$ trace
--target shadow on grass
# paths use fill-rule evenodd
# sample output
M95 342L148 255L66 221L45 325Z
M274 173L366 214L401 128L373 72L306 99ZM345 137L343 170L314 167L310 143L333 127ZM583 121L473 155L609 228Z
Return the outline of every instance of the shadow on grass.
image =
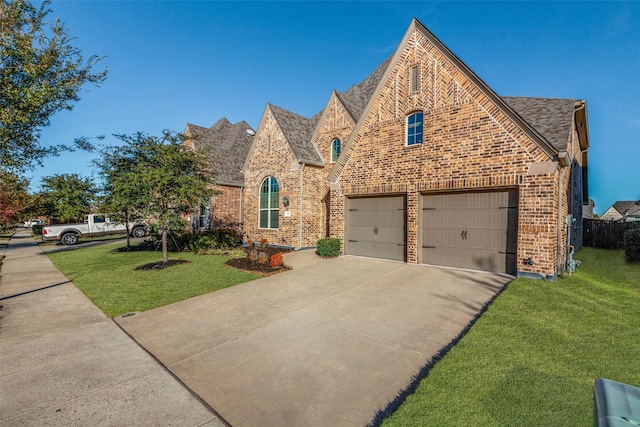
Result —
M490 300L486 302L476 315L466 326L463 330L446 345L437 352L420 370L412 379L408 386L397 395L385 408L378 410L374 417L368 426L380 426L385 419L389 417L404 403L408 396L414 393L422 380L427 377L433 368L469 331L476 322L487 310L496 298L507 288L508 284L498 289L495 295ZM485 284L480 282L484 286Z

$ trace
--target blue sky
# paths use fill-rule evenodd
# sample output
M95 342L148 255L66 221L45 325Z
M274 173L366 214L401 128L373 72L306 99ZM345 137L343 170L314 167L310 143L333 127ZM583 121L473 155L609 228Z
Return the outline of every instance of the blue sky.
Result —
M41 136L43 146L69 142L80 136L107 135L103 143L115 143L112 134L142 131L157 135L164 129L183 131L187 122L208 127L224 116L234 123L244 119L256 128L268 102L310 118L323 108L333 89L342 91L365 78L396 49L413 17L417 18L499 95L586 99L587 103L591 148L589 152L590 194L600 214L617 200L640 200L640 101L640 2L457 2L347 2L127 1L52 1L53 16L63 20L86 58L93 54L107 57L100 63L109 68L108 78L101 87L88 86L73 110L56 114ZM30 173L33 189L38 189L41 177L58 173L75 173L91 177L91 153L70 153L45 160L45 166Z

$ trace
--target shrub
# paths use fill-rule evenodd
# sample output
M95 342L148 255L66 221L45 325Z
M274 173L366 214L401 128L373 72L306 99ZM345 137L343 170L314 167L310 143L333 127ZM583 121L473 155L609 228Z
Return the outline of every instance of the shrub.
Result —
M282 254L280 253L276 253L271 256L270 259L269 264L270 262L271 267L276 267L281 266L284 264Z
M237 231L233 229L217 229L215 230L198 232L192 235L189 242L189 248L197 253L203 253L213 249L223 249L237 246L239 236Z
M35 235L42 235L42 232L44 225L40 224L36 224L31 227L32 234Z
M337 238L324 238L317 241L317 251L318 255L328 257L337 257L340 253L341 241Z
M640 261L640 229L636 228L637 229L630 229L626 231L624 237L625 253L625 257L628 262L636 262Z

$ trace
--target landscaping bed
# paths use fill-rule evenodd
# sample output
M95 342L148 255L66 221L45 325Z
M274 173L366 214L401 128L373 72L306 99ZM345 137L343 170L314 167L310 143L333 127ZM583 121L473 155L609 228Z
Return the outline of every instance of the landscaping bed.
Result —
M292 250L288 248L272 247L267 246L263 248L249 247L244 247L242 248L247 255L242 258L230 258L225 264L233 268L266 274L271 274L284 271L291 269L292 268L283 264L282 265L272 266L269 262L272 255L286 253ZM250 257L252 251L264 252L267 261L260 262L259 259Z

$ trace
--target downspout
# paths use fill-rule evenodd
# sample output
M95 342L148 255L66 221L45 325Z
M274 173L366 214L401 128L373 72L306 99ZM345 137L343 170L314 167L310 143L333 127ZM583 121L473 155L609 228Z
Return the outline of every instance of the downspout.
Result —
M302 249L303 233L303 202L304 180L304 173L305 163L301 161L300 174L300 189L299 212L299 244L298 249Z
M558 215L557 222L558 220L557 229L557 250L556 275L562 275L564 268L561 257L563 253L561 246L562 240L562 233L566 220L564 217L563 219L562 210L563 179L565 172L568 160L568 156L564 152L565 156L560 157L560 166L558 184L559 182L558 193Z
M243 223L242 218L243 199L243 192L244 186L240 186L240 191L239 210L239 218L238 223L242 226L241 224Z

